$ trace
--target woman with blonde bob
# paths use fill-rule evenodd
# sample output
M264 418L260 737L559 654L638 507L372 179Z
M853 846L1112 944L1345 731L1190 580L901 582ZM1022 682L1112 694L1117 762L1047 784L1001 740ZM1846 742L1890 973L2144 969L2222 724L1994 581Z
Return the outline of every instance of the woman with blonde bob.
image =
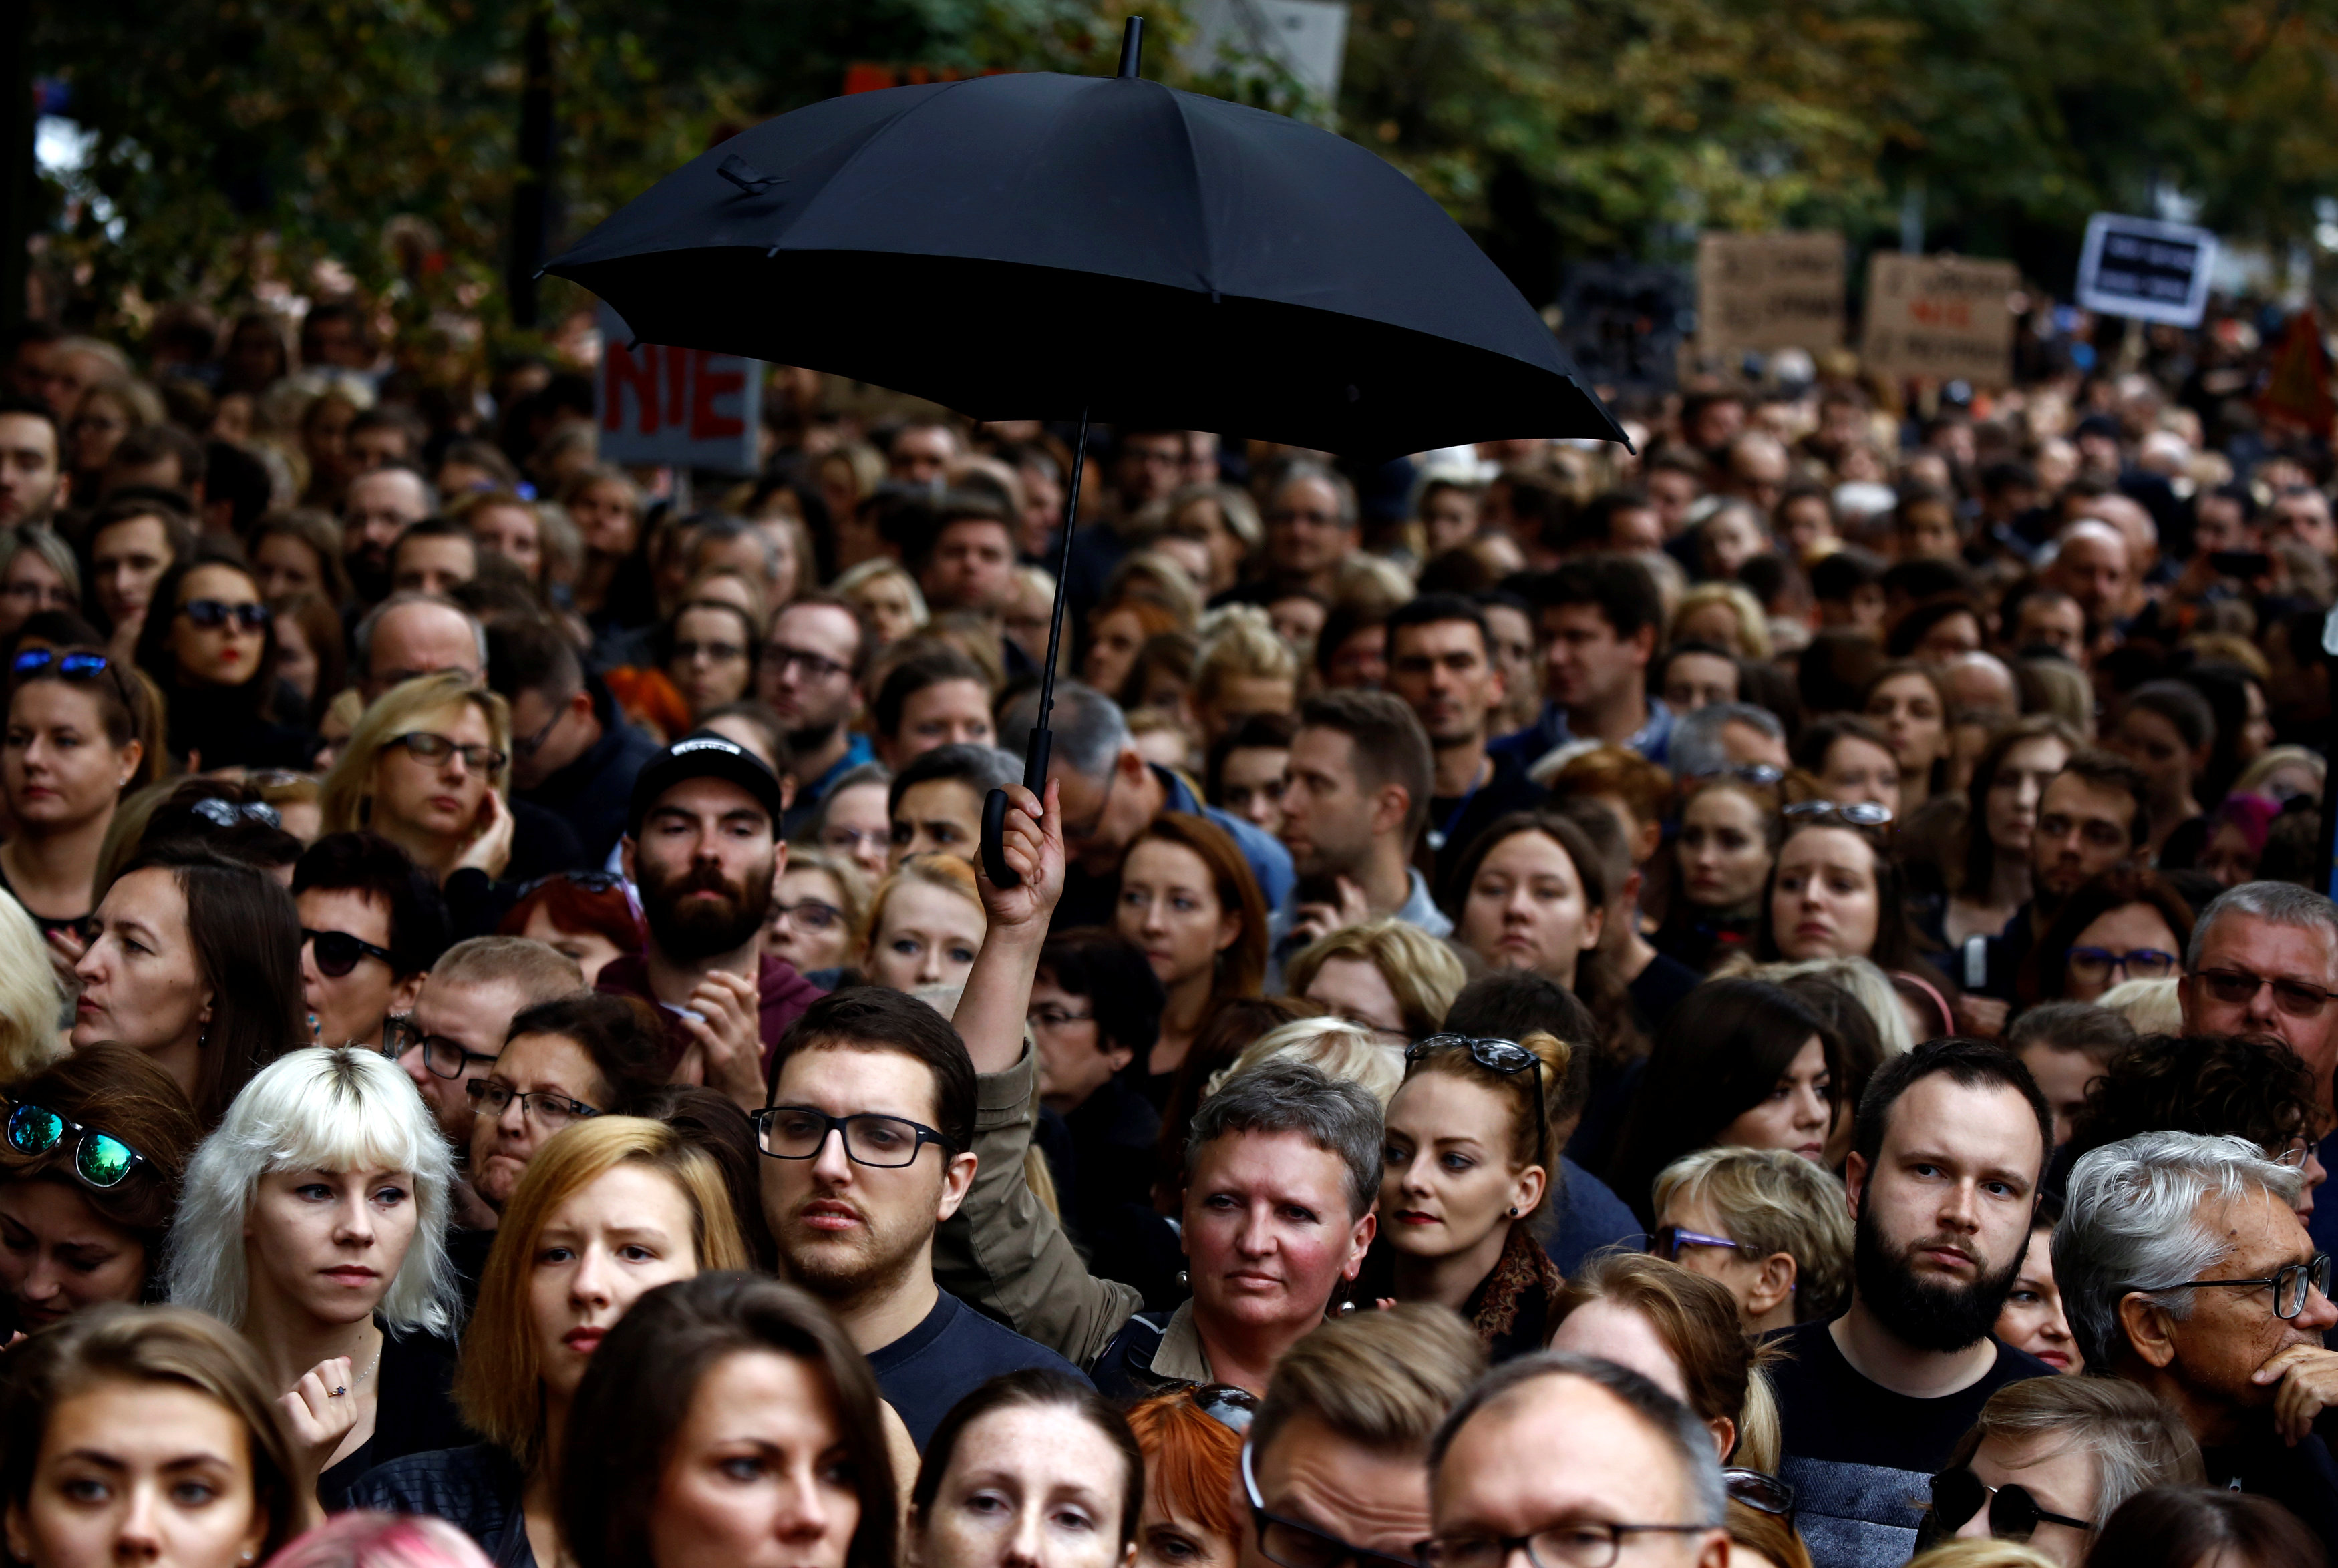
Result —
M906 858L871 895L857 947L860 968L870 983L913 994L931 986L962 985L987 934L987 920L971 865L951 854L928 853Z
M1436 1033L1469 975L1452 949L1417 927L1390 916L1334 930L1301 950L1284 965L1286 993L1314 1003L1333 1015L1372 1030L1384 1043L1399 1046Z
M346 1495L346 1506L437 1514L464 1528L502 1568L548 1568L563 1560L558 1515L561 1451L569 1413L594 1349L644 1292L709 1269L743 1270L753 1267L720 1167L712 1155L664 1122L606 1114L574 1123L547 1141L530 1161L506 1209L484 1271L453 1389L464 1420L485 1442L409 1455L359 1477Z
M506 797L511 742L508 706L504 698L456 671L445 671L409 680L388 691L364 711L324 782L321 800L324 833L369 828L398 845L427 873L442 883L457 869L476 867L492 877L501 875L511 851L512 820Z
M334 1508L344 1487L378 1463L452 1441L459 1427L442 1396L461 1294L445 1244L454 1165L443 1134L404 1071L374 1050L352 1046L290 1052L253 1076L191 1161L167 1250L165 1278L169 1298L240 1328L253 1346L274 1389L296 1393L351 1424L322 1458L319 1499Z
M198 1313L172 1308L108 1304L93 1308L11 1351L5 1387L0 1387L0 1490L5 1490L7 1546L12 1558L33 1568L88 1568L94 1563L155 1563L157 1534L170 1545L160 1557L172 1568L248 1568L290 1540L304 1523L306 1488L299 1458L250 1349L232 1330ZM210 1451L217 1455L197 1487L157 1464L155 1451ZM93 1504L87 1481L93 1468L121 1478L113 1496Z
M1713 642L1742 660L1764 662L1773 655L1773 638L1760 603L1748 590L1735 583L1707 582L1692 587L1683 593L1669 621L1669 642L1701 641Z
M1306 1017L1272 1028L1242 1050L1233 1062L1207 1080L1200 1098L1206 1101L1236 1078L1272 1061L1288 1060L1311 1065L1329 1078L1353 1083L1369 1091L1385 1110L1404 1078L1400 1056L1366 1026L1334 1018Z
M1655 1179L1652 1194L1656 1227L1649 1244L1650 1253L1716 1280L1731 1291L1745 1328L1758 1333L1835 1316L1849 1298L1852 1233L1843 1183L1829 1171L1788 1151L1719 1145L1692 1152L1666 1166Z

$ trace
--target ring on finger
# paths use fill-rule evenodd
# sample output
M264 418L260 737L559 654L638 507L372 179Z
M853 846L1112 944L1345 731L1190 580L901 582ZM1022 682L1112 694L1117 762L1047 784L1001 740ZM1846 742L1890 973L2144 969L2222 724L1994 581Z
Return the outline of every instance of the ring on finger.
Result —
M346 1386L337 1386L329 1391L329 1397L339 1397L347 1394L348 1390Z

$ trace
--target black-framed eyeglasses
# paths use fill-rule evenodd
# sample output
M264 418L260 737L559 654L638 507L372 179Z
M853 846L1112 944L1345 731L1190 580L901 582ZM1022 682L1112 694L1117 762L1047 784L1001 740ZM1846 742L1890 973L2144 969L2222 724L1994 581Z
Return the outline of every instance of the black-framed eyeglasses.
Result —
M1740 1244L1730 1240L1696 1232L1676 1225L1659 1226L1650 1236L1646 1249L1647 1254L1665 1260L1677 1262L1680 1250L1684 1247L1704 1247L1740 1250Z
M473 1079L465 1085L476 1114L499 1116L516 1099L521 1105L523 1115L546 1129L563 1128L575 1121L599 1116L602 1111L583 1102L548 1092L522 1093L489 1079Z
M1934 1519L1942 1533L1954 1532L1987 1504L1990 1534L1997 1538L2027 1542L2040 1523L2056 1524L2092 1534L2092 1523L2044 1510L2026 1488L2017 1484L1990 1488L1970 1468L1959 1468L1933 1476L1930 1485Z
M1057 1030L1076 1023L1095 1021L1095 1013L1072 1013L1052 1005L1031 1007L1027 1015L1027 1023L1034 1028L1051 1031Z
M2117 951L2093 946L2073 946L2066 954L2068 968L2073 975L2093 981L2107 978L2116 970L2127 979L2162 979L2173 972L2178 961L2176 956L2165 950L2142 948L2127 951Z
M1786 821L1797 823L1832 818L1860 828L1879 828L1890 825L1894 819L1893 811L1879 803L1867 801L1838 803L1828 800L1812 800L1788 804L1781 809Z
M77 1178L93 1189L106 1190L119 1185L145 1157L113 1134L76 1122L36 1103L14 1102L5 1127L9 1146L19 1154L35 1158L57 1147L69 1135L78 1136L72 1167Z
M554 707L553 716L540 728L528 737L514 737L514 750L520 758L533 757L546 741L552 732L566 716L575 693L572 692L559 700Z
M736 642L714 642L678 641L672 644L670 652L673 660L686 663L702 654L712 662L722 663L745 658L748 652L746 647Z
M807 681L825 681L848 673L850 667L814 652L772 642L765 644L762 662L775 672L783 672L792 666L801 666Z
M456 1041L441 1035L426 1034L410 1015L393 1015L387 1021L384 1054L396 1061L410 1051L420 1050L425 1068L436 1076L452 1081L463 1077L476 1063L491 1068L496 1056L472 1052Z
M256 601L234 603L208 598L190 600L180 607L180 612L199 629L212 630L224 627L232 620L247 632L261 632L272 622L272 612L267 604Z
M1420 1543L1417 1549L1421 1568L1502 1568L1514 1553L1523 1550L1537 1568L1609 1568L1617 1561L1626 1536L1645 1534L1702 1534L1719 1526L1682 1524L1630 1524L1577 1518L1525 1535L1462 1534L1431 1537Z
M1789 1530L1793 1528L1796 1508L1794 1486L1773 1475L1745 1467L1728 1466L1722 1472L1727 1496L1757 1511L1784 1519Z
M424 763L439 764L458 756L468 771L491 779L499 776L509 760L505 753L487 744L457 742L449 737L418 730L392 737L386 745L404 748Z
M1514 1042L1494 1038L1471 1037L1452 1034L1439 1034L1425 1037L1405 1047L1404 1058L1409 1067L1429 1055L1447 1049L1466 1050L1476 1065L1508 1077L1531 1070L1535 1079L1537 1107L1543 1102L1542 1065L1535 1053ZM1547 1116L1537 1114L1537 1164L1547 1165Z
M325 976L338 978L349 975L361 957L369 956L381 960L395 971L397 967L395 956L390 950L363 940L350 934L336 930L316 930L303 927L301 934L303 945L312 945L318 969Z
M2224 969L2203 969L2196 975L2215 1000L2226 1005L2242 1006L2251 1003L2264 987L2271 986L2277 1008L2286 1014L2302 1019L2318 1017L2334 993L2304 982L2283 978L2262 977L2245 971Z
M2205 1279L2138 1288L2149 1291L2209 1287L2239 1288L2273 1288L2274 1308L2276 1318L2292 1320L2301 1313L2313 1292L2329 1296L2333 1260L2328 1253L2316 1253L2308 1262L2285 1265L2268 1277L2243 1279Z
M753 1116L759 1149L768 1157L794 1160L810 1159L820 1153L831 1131L840 1133L846 1156L855 1163L873 1168L896 1169L914 1164L924 1144L934 1143L948 1154L955 1145L935 1129L905 1118L869 1112L834 1116L810 1106L784 1105L767 1108Z
M1254 1477L1252 1444L1245 1438L1239 1464L1261 1554L1282 1568L1419 1568L1419 1564L1395 1555L1358 1547L1332 1534L1267 1511Z
M522 886L516 896L515 903L523 901L542 888L555 883L565 883L584 892L599 893L624 889L626 885L624 877L618 874L597 870L573 870L554 873L530 881Z
M1190 1386L1185 1391L1187 1396L1197 1408L1222 1426L1237 1434L1246 1436L1253 1422L1260 1405L1258 1396L1238 1387L1214 1383Z
M1767 763L1732 763L1704 770L1690 776L1691 781L1726 778L1764 788L1773 788L1782 782L1785 776L1784 770Z

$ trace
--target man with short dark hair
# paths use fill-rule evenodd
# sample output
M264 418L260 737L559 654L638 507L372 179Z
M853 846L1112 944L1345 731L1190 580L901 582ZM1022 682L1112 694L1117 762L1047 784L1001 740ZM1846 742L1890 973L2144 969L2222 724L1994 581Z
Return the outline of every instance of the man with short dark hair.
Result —
M2017 909L1999 936L1968 939L1952 975L1968 993L1968 999L2012 1000L2015 975L2031 948L2071 896L2090 878L2143 852L2148 829L2146 779L2134 764L2113 753L2088 749L2074 754L2047 784L2040 799L2030 849L2031 898ZM2001 1014L1989 1009L1989 1022L2001 1022Z
M447 517L427 517L406 527L391 549L388 564L392 592L446 595L480 574L479 550L473 534L463 524Z
M989 789L1021 780L1021 760L993 746L953 743L921 752L894 778L889 789L889 816L891 838L890 865L896 869L910 856L939 853L976 864L983 809Z
M302 928L300 960L303 996L318 1043L331 1046L352 1043L384 1049L388 1019L410 1012L428 972L453 938L447 906L435 883L396 844L369 832L340 832L321 837L302 854L293 869L292 890Z
M959 456L961 448L957 431L948 424L930 419L920 419L902 426L892 437L888 455L890 475L899 484L931 488L939 485L948 466Z
M411 465L391 462L352 478L344 495L341 512L346 563L360 603L370 603L389 593L389 554L403 530L436 512L437 498L428 481Z
M640 772L661 750L654 740L627 720L597 674L587 671L575 646L559 626L543 620L501 621L489 634L488 682L511 702L514 797L558 815L573 828L593 867L603 865L624 834L633 788Z
M811 815L840 777L874 758L868 738L848 728L866 701L865 678L874 639L858 613L842 601L825 594L807 594L782 608L774 618L758 669L758 696L781 720L797 772L797 790L784 826L791 833Z
M1066 889L1054 916L1059 928L1111 924L1117 897L1121 861L1140 833L1164 810L1203 815L1227 831L1241 850L1271 908L1287 897L1295 879L1290 852L1283 844L1239 816L1203 802L1191 781L1174 770L1148 761L1137 749L1122 710L1106 696L1082 683L1065 680L1056 686L1049 779L1060 787L1066 843L1072 860ZM1039 694L1034 689L1009 701L1000 717L1000 745L1016 756L1027 755L1030 731L1036 725Z
M957 1212L976 1175L977 1078L965 1045L949 1022L922 1000L882 987L865 985L820 999L805 1011L773 1067L769 1107L758 1118L762 1210L787 1278L821 1299L868 1358L881 1392L920 1446L960 1397L997 1374L1036 1367L1081 1376L1065 1358L987 1318L937 1286L933 1263L935 1229Z
M1522 768L1529 768L1548 751L1575 739L1593 739L1625 747L1664 766L1674 717L1662 701L1646 691L1646 673L1664 621L1663 599L1647 567L1635 558L1611 554L1574 557L1537 580L1532 591L1544 657L1546 706L1537 724L1494 742L1488 750L1510 756Z
M1548 793L1529 778L1514 753L1498 758L1488 751L1489 720L1504 701L1505 681L1495 662L1486 614L1475 603L1458 594L1428 593L1398 607L1387 620L1388 670L1385 688L1410 707L1428 737L1432 752L1432 782L1426 826L1414 863L1431 877L1432 890L1443 903L1462 858L1479 832L1503 815L1539 804Z
M1871 1076L1858 1109L1845 1180L1854 1227L1854 1290L1845 1314L1780 1332L1789 1355L1773 1372L1783 1428L1781 1475L1797 1488L1799 1527L1820 1567L1901 1561L1912 1553L1930 1479L1999 1387L2054 1369L1994 1338L1992 1328L2023 1261L2050 1138L2050 1112L2019 1061L1992 1044L1949 1038L1890 1060Z
M1809 576L1821 629L1841 628L1860 632L1881 642L1887 608L1887 596L1881 584L1885 565L1878 557L1856 546L1844 546L1811 565Z
M1078 527L1074 534L1065 586L1068 613L1075 623L1081 623L1100 599L1109 577L1134 545L1123 530L1146 505L1169 495L1177 487L1186 461L1187 436L1184 431L1124 427L1115 431L1110 461L1104 472L1112 504L1104 517Z
M1012 527L1001 506L986 495L947 492L937 504L937 524L932 541L924 552L918 583L930 609L938 612L956 608L977 612L996 623L1016 596L1015 570L1017 560Z
M200 511L205 494L205 451L201 441L172 423L146 425L123 436L100 474L96 488L98 500L132 489L147 488L169 492L189 511Z
M622 853L624 874L638 887L647 936L643 953L614 958L598 975L597 989L653 1002L663 1013L675 1078L720 1089L749 1111L761 1105L765 1068L789 1027L821 993L785 961L762 948L775 876L785 867L786 844L776 837L786 802L782 783L755 755L723 737L700 732L668 747L642 768L632 792Z
M1291 897L1271 913L1268 933L1274 966L1307 943L1336 928L1389 916L1440 937L1451 932L1451 923L1436 905L1422 873L1411 866L1413 848L1428 818L1432 768L1429 738L1412 710L1390 692L1344 691L1321 693L1302 705L1287 769L1281 835L1300 880Z
M0 526L49 520L70 494L70 477L61 467L60 422L44 400L17 397L0 399Z
M879 759L898 771L926 750L949 744L989 745L995 740L990 690L981 670L954 647L940 644L906 658L890 671L878 694L871 712L873 745Z
M407 409L395 406L378 406L360 411L350 422L343 436L346 459L352 475L372 472L394 463L417 463L421 457L427 432L419 420Z

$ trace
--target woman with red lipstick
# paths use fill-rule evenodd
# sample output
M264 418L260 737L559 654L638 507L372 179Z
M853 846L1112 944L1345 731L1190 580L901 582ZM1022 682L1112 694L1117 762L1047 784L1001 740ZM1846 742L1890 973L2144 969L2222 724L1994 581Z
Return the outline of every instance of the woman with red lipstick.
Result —
M1552 1112L1566 1092L1571 1048L1547 1033L1516 1043L1439 1034L1409 1046L1405 1081L1388 1104L1379 1209L1384 1222L1392 1294L1397 1299L1433 1301L1469 1319L1494 1361L1542 1349L1563 1279L1537 1238L1554 1195L1551 1175L1562 1143Z
M443 1135L401 1068L369 1047L295 1051L252 1077L191 1162L166 1265L170 1298L241 1328L275 1387L303 1396L323 1422L351 1416L327 1447L316 1433L319 1500L334 1512L349 1483L384 1460L457 1441L461 1428L444 1393L461 1300L445 1244L454 1163Z
M500 876L511 855L512 816L506 801L511 743L508 706L504 698L456 671L418 677L391 689L367 709L322 786L323 830L329 833L365 828L390 838L442 884L457 869L475 867L492 877Z
M0 850L0 890L13 894L45 931L77 927L93 907L100 855L120 799L151 782L155 769L141 738L151 730L150 701L143 685L94 650L28 649L15 655L5 740L0 738L0 789L15 828Z
M13 1332L34 1332L97 1302L150 1300L188 1161L202 1134L184 1095L162 1069L129 1046L94 1044L10 1087L5 1137L0 1135L0 1297L5 1297L0 1342Z
M752 1269L721 1168L712 1154L664 1122L604 1114L577 1122L550 1139L529 1163L506 1208L484 1270L453 1390L465 1424L485 1442L407 1455L360 1476L347 1491L345 1506L437 1514L464 1528L501 1568L552 1568L565 1560L558 1514L563 1449L572 1407L594 1351L641 1296L657 1286L710 1270Z
M899 1501L879 1387L866 1360L822 1303L798 1289L768 1278L717 1271L651 1290L616 1327L585 1374L572 1410L561 1501L563 1539L581 1568L896 1568Z
M272 613L239 552L230 556L214 544L191 560L174 565L162 576L139 635L136 662L164 696L168 748L174 756L197 760L203 769L234 766L295 769L305 766L313 745L308 730L278 721L277 640Z
M1609 1182L1645 1225L1654 1222L1653 1187L1657 1175L1682 1154L1713 1145L1784 1149L1822 1164L1829 1134L1842 1112L1842 1054L1841 1040L1803 1001L1781 986L1750 978L1710 980L1689 994L1659 1031L1611 1168Z

